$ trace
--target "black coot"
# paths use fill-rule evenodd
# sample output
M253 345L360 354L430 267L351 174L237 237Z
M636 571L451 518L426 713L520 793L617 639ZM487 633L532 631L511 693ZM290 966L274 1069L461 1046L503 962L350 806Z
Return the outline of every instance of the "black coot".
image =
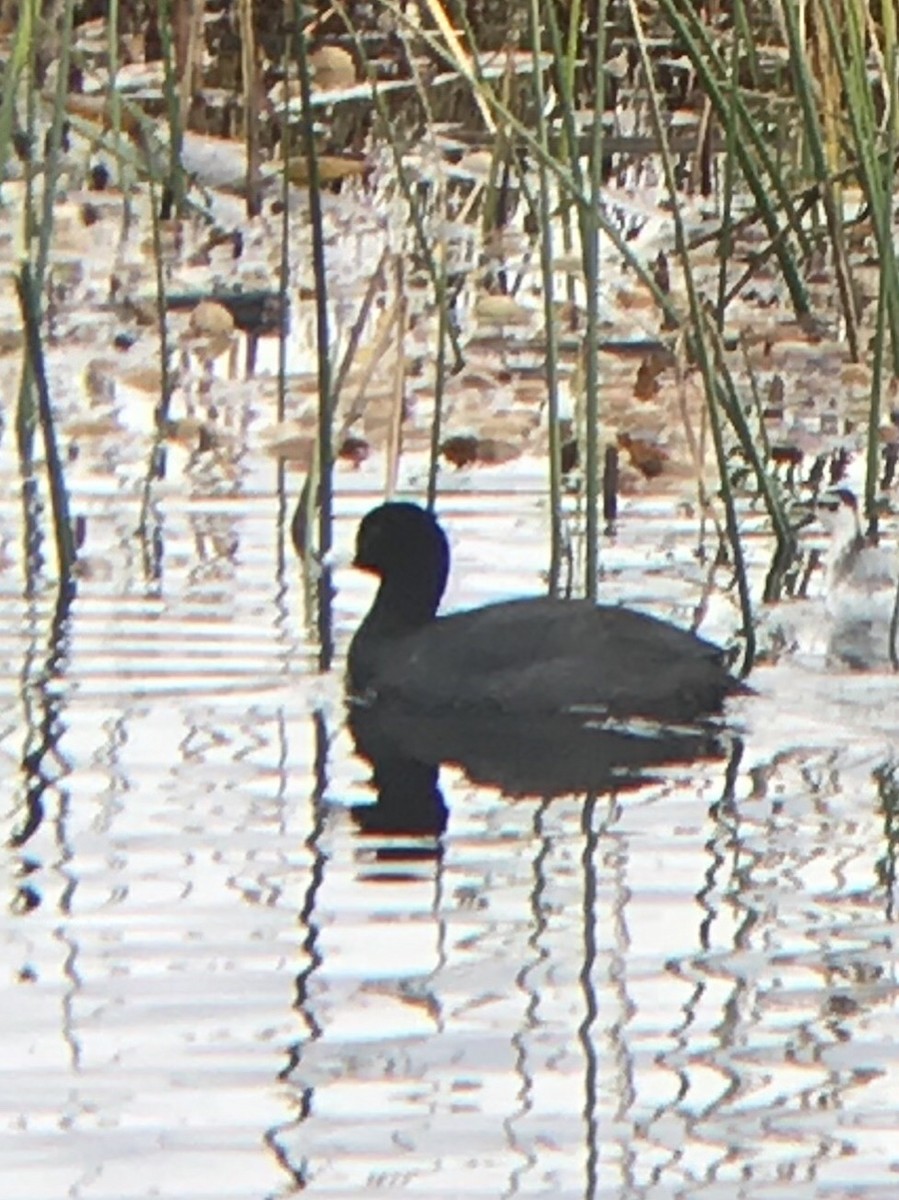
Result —
M482 709L512 713L579 713L604 717L643 716L685 723L720 709L727 695L744 690L728 671L720 648L662 620L621 607L547 598L526 598L436 617L449 569L448 539L434 516L413 503L387 503L366 514L358 529L355 565L380 577L380 586L372 607L353 638L348 657L348 687L353 696L371 702L398 703L423 713Z

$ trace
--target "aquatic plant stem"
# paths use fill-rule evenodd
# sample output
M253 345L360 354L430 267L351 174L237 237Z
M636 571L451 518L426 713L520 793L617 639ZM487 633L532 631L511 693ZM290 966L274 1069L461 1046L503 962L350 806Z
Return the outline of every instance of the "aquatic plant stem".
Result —
M832 111L835 101L819 79L817 88L810 76L795 7L791 0L781 5L790 53L789 60L802 113L802 125L826 219L834 269L850 354L855 362L859 358L858 317L843 235L842 188L829 169L826 146L819 115L823 97L824 117L831 129L830 150L836 149L835 117Z
M27 108L29 153L26 180L26 201L23 212L25 244L30 247L33 237L37 234L37 250L32 266L34 294L39 299L42 294L53 228L53 212L56 199L65 112L65 105L74 13L74 0L66 0L60 33L61 41L52 119L46 138L42 172L43 182L40 217L35 213L34 182L37 173L35 144L38 130L34 78L36 46L31 47L31 69L26 101ZM20 455L24 463L30 460L30 443L36 423L35 405L32 393L33 383L28 360L21 379L17 409L17 426Z
M295 55L293 44L293 29L290 25L285 31L282 64L284 83L283 105L280 116L281 122L281 148L280 201L281 205L279 270L278 277L278 299L280 312L285 315L289 310L290 272L290 156L289 135L290 101L288 85ZM286 408L287 344L288 332L287 322L283 320L279 323L277 373L277 419L280 424L286 419Z
M724 329L727 301L727 280L734 239L732 208L734 198L736 165L735 144L738 133L735 107L741 46L740 31L741 27L739 22L736 26L731 61L731 72L728 93L730 100L725 128L726 150L724 158L724 175L722 205L723 213L717 245L719 265L716 318L719 330Z
M33 35L35 12L38 6L35 0L26 0L20 6L8 56L4 64L2 95L0 99L0 182L6 177L5 165L8 159L16 113L16 98L22 74L33 55L36 41Z
M62 462L57 446L40 333L40 309L39 294L29 264L23 263L15 281L25 330L27 356L36 391L39 422L43 437L54 528L60 584L61 589L71 585L77 555L72 528Z
M544 319L549 463L550 539L549 594L558 595L562 558L561 445L559 391L558 336L554 302L553 239L549 174L542 160L538 163L538 216ZM541 58L541 24L538 0L529 0L531 48L533 57L533 79L538 139L547 150L549 138L545 109L545 96Z
M175 214L180 216L184 210L186 190L184 169L182 163L183 119L178 90L177 70L174 60L174 50L171 21L171 0L159 0L157 21L162 47L164 77L163 86L169 129L169 171L168 186L170 190L171 206Z
M319 568L317 617L319 641L319 669L328 670L333 659L332 588L329 557L333 536L333 456L332 435L333 405L332 400L327 278L322 205L311 93L311 76L301 0L294 0L294 30L302 110L302 129L309 184L309 215L312 245L312 260L316 300L316 328L318 379L318 487L313 491L318 503L318 564Z
M599 0L594 63L594 75L596 91L589 161L588 185L585 201L578 205L586 294L586 325L584 345L585 377L585 425L586 541L585 570L586 595L593 600L598 599L599 567L599 497L600 493L599 434L599 293L600 273L598 216L602 202L602 181L605 31L607 0Z
M247 214L251 219L259 214L261 206L260 167L260 103L259 67L253 18L253 0L238 0L238 18L240 30L241 66L244 96L244 136L247 154L246 198Z
M875 332L873 340L871 378L867 419L865 491L865 513L869 526L869 532L873 531L877 520L877 498L881 447L880 432L881 399L884 377L886 323L888 303L886 281L881 273L876 313Z
M898 119L894 116L890 126L889 139L891 153L885 155L877 149L882 141L877 123L875 97L868 79L866 42L867 32L855 6L850 6L838 17L830 0L821 0L821 9L828 29L834 61L838 69L845 96L845 115L855 149L857 174L871 212L872 228L877 249L881 278L886 294L888 327L890 331L892 373L899 376L899 266L892 234L892 207L894 160ZM895 50L891 59L895 71Z
M890 110L886 135L887 149L885 154L877 149L883 140L878 129L876 97L869 77L866 54L868 32L856 7L837 14L830 0L822 0L821 6L830 39L830 46L846 98L845 107L857 157L858 176L867 200L879 262L878 303L873 351L872 379L869 402L866 457L865 502L866 516L872 527L876 522L880 448L881 393L887 347L888 329L891 373L899 376L899 267L893 235L893 176L899 132L899 117L895 110L899 95L895 74L897 67L896 20L894 7L886 4L884 15L884 47L889 83ZM863 61L855 61L860 52Z
M145 540L149 526L148 521L153 482L163 477L165 466L163 445L169 414L173 386L170 365L170 353L164 263L160 229L159 202L157 187L151 174L148 180L156 294L156 307L159 332L160 398L155 413L154 438L144 484L138 530Z
M290 108L289 83L294 56L292 27L289 23L284 32L282 67L284 83L283 106L280 114L282 167L280 177L281 216L279 230L278 296L279 310L282 315L289 313L290 271L290 156L288 142ZM285 461L279 457L276 472L276 486L278 501L277 542L277 570L279 582L284 578L286 562L286 540L288 507L287 474ZM279 426L285 421L286 415L288 322L282 318L279 322L276 394L276 413ZM297 498L294 516L296 527L292 522L290 531L296 543L295 549L300 556L303 524L299 517L304 499L302 495Z
M720 489L725 513L725 527L733 561L739 597L745 646L742 669L744 676L752 669L755 653L755 637L748 580L729 472L721 422L721 409L726 396L717 380L714 361L709 351L705 312L695 285L689 254L678 192L660 102L640 16L636 0L627 0L641 64L649 97L652 120L660 143L663 172L673 220L676 252L681 266L689 304L691 346L702 374L716 459Z
M740 123L740 136L736 141L735 149L743 176L756 201L760 216L771 238L777 239L777 257L795 312L801 316L810 312L810 301L788 238L778 238L780 231L779 211L785 216L789 229L798 241L804 253L809 253L808 238L796 212L793 201L771 156L762 131L752 119L739 92L731 96L721 82L729 76L702 16L689 0L659 0L662 11L683 44L685 53L697 75L697 79L721 121L727 125L729 107L733 105Z
M132 176L132 162L130 156L124 153L125 145L122 134L122 118L123 112L122 99L118 86L119 58L119 0L110 0L108 15L107 56L108 100L112 140L112 154L116 165L118 182L122 197L122 217L120 238L121 246L125 245L132 218L131 184Z
M57 194L57 184L63 136L63 128L66 117L66 100L68 93L68 80L74 13L74 0L66 0L61 29L61 40L52 118L46 144L43 188L37 257L34 266L34 283L38 296L42 293L49 255L49 250L54 226L53 217Z
M560 201L567 200L577 204L586 204L583 175L576 155L567 164L543 148L532 130L504 106L488 84L478 73L477 59L471 64L475 74L473 86L488 105L491 113L504 123L522 147L530 151L538 163L542 163L558 184ZM594 215L600 230L620 255L627 267L652 295L663 314L676 321L676 313L669 297L660 291L650 270L617 223L600 208ZM452 68L460 66L441 42L428 30L411 23L408 15L394 4L381 1L397 22L398 28L409 28L410 35L425 42L434 55ZM576 146L574 114L577 110L577 104L573 96L567 102L563 95L560 104L567 141ZM547 28L556 30L553 54L556 59L564 57L553 6L548 7ZM398 164L398 176L405 195L411 194L398 148L392 143ZM390 124L375 82L372 77L373 99L389 130ZM332 0L332 6L347 20L341 0ZM428 250L426 238L422 235L424 255L427 263ZM410 203L413 222L417 220L417 209ZM455 339L455 330L450 326L450 334ZM357 34L357 46L362 44Z
M441 270L425 225L424 213L416 191L418 181L411 176L389 112L378 88L375 74L367 57L365 44L359 34L340 0L332 0L332 5L353 38L371 87L372 102L380 118L394 162L397 180L408 210L418 247L435 294L435 303L440 304L440 295L445 293L445 280L441 285ZM464 358L455 322L447 321L446 330L453 352L452 374L462 368ZM416 74L415 79L419 99L426 114L426 129L431 123L427 91Z
M602 118L604 86L604 33L606 0L600 0L594 61L596 85L592 132L586 180L581 165L574 116L578 108L573 92L573 64L565 57L554 4L547 6L547 27L556 65L556 77L560 98L565 145L571 174L577 189L576 208L580 238L585 290L586 327L583 345L584 411L585 568L584 588L586 596L595 600L598 594L599 554L599 371L598 367L599 307L599 234L601 223Z
M437 302L438 318L433 410L430 435L427 493L427 505L430 510L435 509L436 502L440 444L442 439L443 415L443 406L447 373L446 352L448 319L446 273L446 256L444 252L437 276Z

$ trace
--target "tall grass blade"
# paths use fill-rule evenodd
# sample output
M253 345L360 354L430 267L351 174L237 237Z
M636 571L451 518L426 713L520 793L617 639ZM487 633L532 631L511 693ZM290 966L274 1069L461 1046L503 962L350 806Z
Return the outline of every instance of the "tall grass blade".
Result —
M323 213L311 91L311 78L307 37L303 21L303 7L300 0L294 0L295 41L302 110L302 134L308 174L312 261L316 295L316 334L318 377L318 426L317 487L312 490L318 510L318 563L319 569L317 617L319 641L319 666L322 671L328 670L333 658L332 589L329 557L333 536L333 407L331 377L327 273Z
M650 111L656 135L659 140L664 178L672 213L675 248L682 270L690 311L690 345L702 375L716 459L720 490L725 514L725 528L734 566L742 618L742 628L745 644L742 670L745 675L752 669L755 653L755 641L748 576L739 533L739 526L729 472L721 418L724 398L708 340L709 332L701 298L696 288L673 167L650 57L636 0L627 0L650 105Z
M558 344L558 336L554 297L554 263L552 217L552 199L549 173L541 160L538 164L538 187L537 214L543 299L546 379L549 464L550 538L549 588L550 595L558 595L561 575L562 557L562 487ZM546 99L541 58L541 20L539 0L529 0L530 31L537 130L540 143L549 154L549 134L546 116Z
M170 205L179 217L185 209L186 185L185 174L182 163L183 115L181 108L178 83L178 77L172 31L171 0L159 0L158 11L158 25L162 46L164 77L164 94L169 131L169 171L168 184Z
M61 590L67 590L74 585L73 572L77 556L72 527L62 461L57 445L40 332L41 312L39 294L31 268L24 262L16 279L16 285L25 331L27 356L36 391L39 422L43 438L53 519L53 526Z
M16 104L19 86L23 73L33 56L35 43L34 32L35 11L37 7L36 0L26 0L19 7L18 18L9 51L9 56L4 64L2 94L0 98L0 188L5 175L16 115Z
M835 149L833 133L826 140L819 115L819 94L823 96L826 120L828 120L828 106L833 107L834 99L829 90L830 72L816 89L809 70L804 42L801 36L796 11L792 0L786 0L782 7L795 86L795 93L800 103L802 123L826 220L838 291L851 357L857 361L859 352L858 319L843 235L842 190L830 168L838 165L834 162L828 163L828 153L832 155ZM834 117L830 115L829 125L834 126Z
M658 0L662 11L684 44L686 54L720 121L727 124L729 107L734 106L740 127L740 133L735 148L742 174L757 204L759 213L776 248L779 265L797 315L802 316L810 312L810 301L788 238L780 237L781 213L804 255L811 249L794 202L770 153L764 134L752 119L738 91L731 97L726 82L728 73L701 15L690 0Z

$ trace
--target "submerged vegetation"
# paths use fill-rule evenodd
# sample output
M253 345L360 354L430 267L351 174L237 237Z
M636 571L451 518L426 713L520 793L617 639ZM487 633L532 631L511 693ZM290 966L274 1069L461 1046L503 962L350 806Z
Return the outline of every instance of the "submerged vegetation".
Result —
M23 356L16 423L27 525L34 521L34 429L42 427L60 577L67 592L78 568L45 362L61 354L58 308L76 302L61 282L74 254L60 250L61 213L70 224L72 199L82 230L78 304L102 306L157 399L138 526L149 578L158 552L158 498L170 440L187 437L198 454L221 446L220 402L210 398L215 361L245 338L250 374L261 337L279 337L277 415L269 446L280 462L300 461L307 476L291 531L308 562L328 561L333 462L383 454L385 492L395 489L404 454L425 452L430 503L448 466L496 467L525 452L545 459L551 507L550 587L561 588L572 527L583 533L579 590L596 595L602 522L614 522L617 492L647 488L695 497L703 526L719 534L709 558L732 568L743 618L746 670L754 657L753 599L775 600L796 574L793 502L858 471L870 537L888 505L899 435L892 402L899 373L899 297L893 195L899 143L896 9L875 0L698 5L689 0L500 0L445 0L263 4L249 0L39 4L28 0L0 8L5 69L0 115L1 199L18 224L12 259L26 335L4 349ZM743 554L745 516L762 511L776 542L763 590L755 597ZM330 659L328 568L318 567L318 621L324 666ZM312 307L316 356L289 348Z

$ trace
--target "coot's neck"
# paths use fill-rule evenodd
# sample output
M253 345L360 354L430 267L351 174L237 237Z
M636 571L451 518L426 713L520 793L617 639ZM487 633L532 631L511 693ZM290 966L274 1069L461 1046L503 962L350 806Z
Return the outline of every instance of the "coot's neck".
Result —
M372 606L353 638L348 657L348 680L352 691L361 692L370 686L398 651L394 641L426 627L433 621L445 587L449 566L449 552L445 536L436 524L423 526L419 518L401 541L385 545L374 538L374 548L361 537L357 550L357 564L380 575L380 585Z
M404 573L402 578L392 574L384 575L372 607L365 621L370 632L377 630L378 634L392 636L412 631L430 622L435 616L445 587L446 575L445 570L435 574L431 571L410 573Z

